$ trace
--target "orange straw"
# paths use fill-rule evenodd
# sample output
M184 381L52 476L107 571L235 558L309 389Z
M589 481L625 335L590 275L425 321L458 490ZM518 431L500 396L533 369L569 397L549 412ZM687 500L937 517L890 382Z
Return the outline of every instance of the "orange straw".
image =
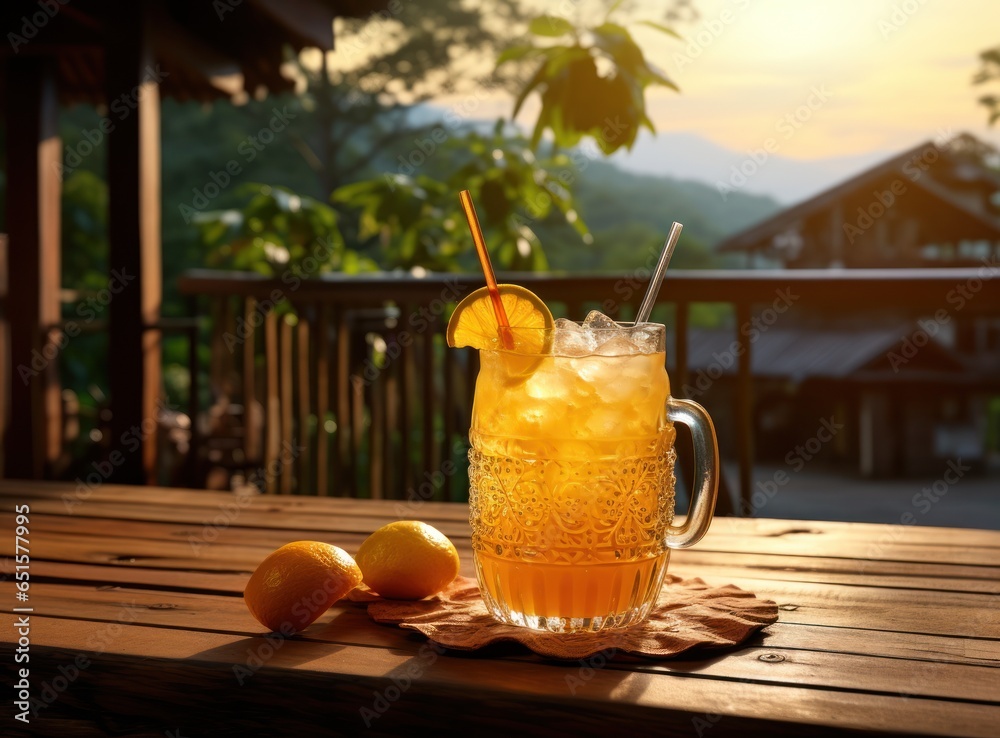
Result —
M515 346L508 318L501 300L498 287L482 231L469 190L462 190L460 194L461 203L466 216L484 274L498 324L498 332L503 348L509 350L513 350Z

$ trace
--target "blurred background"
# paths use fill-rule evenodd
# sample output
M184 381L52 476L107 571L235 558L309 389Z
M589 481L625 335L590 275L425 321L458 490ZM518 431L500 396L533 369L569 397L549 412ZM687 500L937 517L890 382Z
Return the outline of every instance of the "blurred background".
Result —
M560 315L581 319L593 307L627 320L634 312L671 221L685 228L653 318L668 324L673 393L704 403L716 421L725 467L723 513L743 515L1000 528L1000 128L1000 53L996 7L988 0L957 0L953 3L711 0L595 2L344 0L139 1L127 10L53 0L4 4L0 203L4 475L73 481L83 493L106 481L397 499L407 503L467 499L466 431L477 357L443 347L443 329L454 303L482 281L456 193L471 189L497 269L534 290Z

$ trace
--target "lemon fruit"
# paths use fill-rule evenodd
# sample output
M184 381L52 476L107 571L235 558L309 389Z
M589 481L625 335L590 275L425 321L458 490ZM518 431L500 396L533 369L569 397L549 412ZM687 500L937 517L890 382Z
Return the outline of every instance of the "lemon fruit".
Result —
M363 574L365 585L378 594L388 599L417 600L434 594L445 588L459 573L459 558L456 548L444 534L426 523L415 521L398 521L379 528L360 545L355 559Z
M549 310L539 297L529 290L518 285L500 284L498 288L514 340L513 352L527 354L544 354L550 351L554 326L553 318ZM458 304L449 321L446 336L449 347L470 347L478 349L502 349L495 309L488 288L484 287L477 290L467 296Z
M250 577L244 592L244 599L253 617L273 632L291 633L304 629L313 622L333 604L361 583L362 572L352 557L341 548L317 541L299 541L284 545L265 558Z

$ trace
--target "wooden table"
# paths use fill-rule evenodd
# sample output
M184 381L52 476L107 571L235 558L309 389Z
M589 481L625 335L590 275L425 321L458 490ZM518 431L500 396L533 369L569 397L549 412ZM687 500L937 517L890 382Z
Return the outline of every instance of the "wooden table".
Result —
M466 506L267 496L249 498L199 491L103 486L91 492L68 485L3 482L3 614L1 670L6 685L17 682L16 669L28 666L31 697L45 705L27 726L15 721L8 690L0 733L43 736L124 735L161 736L410 734L423 727L438 733L694 735L823 735L845 731L996 737L1000 729L1000 532L899 526L772 520L719 519L698 548L675 552L671 571L717 584L732 583L780 603L780 620L741 648L681 660L607 664L551 662L513 646L471 656L437 652L419 635L371 623L357 605L336 606L300 635L289 639L264 635L240 598L249 573L272 549L295 539L320 539L355 551L368 532L399 518L426 520L448 534L460 549L465 574L472 575ZM30 585L28 602L15 601L15 505L29 505ZM29 663L15 663L19 637L14 606L29 606Z

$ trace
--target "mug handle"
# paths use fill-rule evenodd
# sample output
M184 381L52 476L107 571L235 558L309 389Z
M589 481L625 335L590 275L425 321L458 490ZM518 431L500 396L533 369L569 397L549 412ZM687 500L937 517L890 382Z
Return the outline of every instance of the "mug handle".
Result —
M690 505L685 522L679 526L671 525L667 531L666 542L669 548L687 548L697 543L707 532L712 520L718 495L719 465L718 447L714 426L708 413L698 404L689 400L668 397L666 409L667 418L670 422L684 424L690 431L693 443L694 461L693 487Z

